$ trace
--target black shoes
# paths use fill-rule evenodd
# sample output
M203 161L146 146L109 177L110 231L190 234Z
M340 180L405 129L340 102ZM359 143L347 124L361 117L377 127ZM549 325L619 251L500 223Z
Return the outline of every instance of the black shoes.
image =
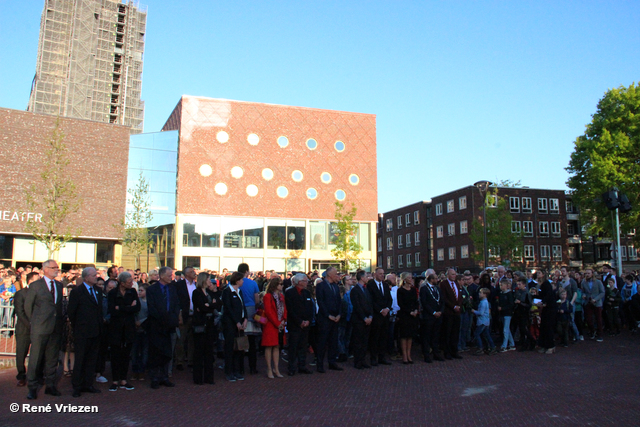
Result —
M44 393L47 394L54 396L61 396L61 394L57 389L56 387L48 387L46 388Z
M463 359L463 357L456 353L457 354L452 355L452 358L455 359Z
M383 358L378 360L378 363L384 365L392 365L392 363Z
M322 367L317 367L317 372L320 373L326 373L325 369Z
M167 387L175 387L175 384L168 380L164 380L160 382L159 381L159 385L163 385Z
M312 374L313 372L307 368L305 367L306 368L301 368L297 371L300 373L305 374Z
M159 382L157 381L152 381L150 385L151 388L154 389L159 389Z
M329 367L330 370L339 371L343 371L344 369L336 364L330 364Z
M36 400L37 398L37 389L29 389L28 396L27 394L27 399L32 400Z
M100 390L93 386L89 386L91 387L88 387L80 389L81 392L85 392L97 394L95 393L101 393L101 390Z
M81 396L81 391L78 389L74 389L72 395L72 397L76 398Z

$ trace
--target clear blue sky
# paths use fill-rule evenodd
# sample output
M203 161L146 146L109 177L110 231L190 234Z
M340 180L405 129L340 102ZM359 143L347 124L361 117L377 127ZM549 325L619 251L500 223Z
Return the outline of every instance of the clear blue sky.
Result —
M512 179L530 187L564 189L568 175L565 171L575 138L583 132L605 90L640 81L640 1L625 1L329 1L185 1L147 0L148 18L142 95L146 103L145 132L158 131L183 94L377 114L379 212L385 211L447 192L482 180ZM0 19L0 38L3 42L3 58L0 70L0 107L25 109L35 68L40 16L44 0L30 0L11 6L4 0Z

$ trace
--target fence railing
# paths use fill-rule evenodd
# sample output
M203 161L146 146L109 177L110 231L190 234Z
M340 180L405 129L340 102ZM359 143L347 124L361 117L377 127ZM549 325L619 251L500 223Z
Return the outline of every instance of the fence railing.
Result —
M12 302L6 302L3 300L0 304L0 356L15 356L16 350L15 333L15 325L14 308Z

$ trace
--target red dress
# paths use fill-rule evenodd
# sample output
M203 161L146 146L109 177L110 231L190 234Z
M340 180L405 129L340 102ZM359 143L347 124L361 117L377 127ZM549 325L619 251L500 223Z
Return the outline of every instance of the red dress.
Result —
M263 327L262 341L261 345L266 347L277 346L279 345L279 332L278 327L281 323L278 319L276 303L274 297L277 294L266 293L264 297L264 314L268 321ZM283 307L284 307L283 318L286 322L287 314L283 293L279 293L279 298Z

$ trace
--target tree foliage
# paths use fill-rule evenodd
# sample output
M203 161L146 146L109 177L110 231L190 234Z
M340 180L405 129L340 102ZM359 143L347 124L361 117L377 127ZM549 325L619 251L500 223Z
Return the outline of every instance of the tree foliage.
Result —
M617 89L609 89L598 103L596 112L592 117L592 121L586 127L585 133L577 138L569 165L566 169L570 174L567 184L573 191L573 200L580 208L583 225L588 225L591 233L596 234L600 232L610 235L612 230L611 214L604 204L600 202L603 193L615 187L628 196L633 208L632 212L621 216L622 233L640 227L640 134L640 86L634 83L627 87L622 86Z
M500 197L498 188L493 187L489 189L487 196L487 202L481 209L486 209L487 231L487 245L489 252L489 262L498 262L508 266L513 264L514 259L520 259L522 256L523 245L522 232L516 233L512 232L511 225L513 217L510 212L506 197ZM474 245L475 250L471 255L475 261L484 261L484 230L482 221L475 217L470 232L470 237ZM493 197L497 198L497 204L493 203Z
M149 232L147 225L152 219L152 214L150 210L150 203L148 199L149 188L149 184L141 172L136 186L128 190L128 199L127 204L130 205L126 213L124 223L123 244L132 255L134 255L137 269L140 265L140 256L145 253L151 246L153 242L153 237Z
M75 183L68 177L74 175L68 167L70 163L69 152L64 142L65 135L60 128L60 119L58 118L55 123L54 128L47 142L48 148L44 155L45 160L41 176L42 182L31 184L25 191L27 206L31 212L42 212L42 218L29 219L26 223L25 228L35 239L46 246L49 258L54 258L55 254L70 241L80 234L80 229L72 229L66 222L67 218L80 210L82 202L78 196Z
M335 244L335 248L331 250L332 255L336 260L340 262L343 270L348 271L359 266L360 262L360 254L363 248L357 243L358 224L353 222L358 209L352 203L351 209L347 210L347 207L342 203L336 200L335 205L336 232L332 239Z

